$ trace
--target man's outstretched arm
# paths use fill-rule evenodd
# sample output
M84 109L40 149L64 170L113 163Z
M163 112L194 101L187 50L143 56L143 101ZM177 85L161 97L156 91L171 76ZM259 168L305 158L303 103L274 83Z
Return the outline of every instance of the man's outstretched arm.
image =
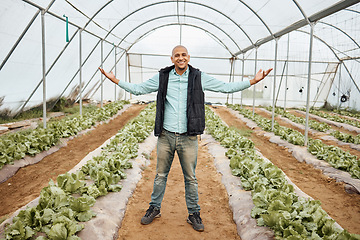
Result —
M136 95L148 94L149 93L154 92L158 90L158 74L157 74L151 78L146 81L137 84L128 82L122 81L116 78L113 72L107 73L104 69L100 68L99 69L104 76L105 76L114 83L125 90L126 91Z

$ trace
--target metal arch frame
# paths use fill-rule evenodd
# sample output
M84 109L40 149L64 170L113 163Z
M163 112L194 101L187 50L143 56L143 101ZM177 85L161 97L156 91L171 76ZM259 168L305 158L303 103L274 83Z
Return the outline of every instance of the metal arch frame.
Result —
M356 10L352 9L344 9L344 10L352 12L359 14L360 14L360 12Z
M136 13L144 9L160 4L172 3L176 3L178 1L174 0L168 0L170 1L165 1L157 2L143 6L142 7L135 10L127 15L123 18L116 24L113 26L104 38L105 40L111 32L121 23L127 18ZM223 16L229 20L241 30L245 35L253 46L254 44L254 43L250 37L246 32L246 31L242 29L243 28L232 19L228 16L220 11L211 7L207 5L196 2L186 1L186 3L188 3L201 6L212 10L218 13Z
M18 45L26 33L33 23L40 12L43 11L61 20L63 20L63 19L55 14L49 11L50 7L52 6L55 1L56 0L52 0L52 2L45 8L42 7L28 0L21 0L24 2L36 8L38 8L38 10L33 17L24 30L22 34L21 34L11 50L0 66L0 69L5 65L7 60L9 59L17 45ZM111 0L108 2L97 11L89 20L85 25L83 28L74 24L69 21L69 23L77 28L77 29L69 41L58 55L47 71L45 75L46 77L50 71L60 57L72 41L80 29L84 29L93 19L96 15L110 3L114 0ZM40 85L43 81L43 79L40 80L40 81L33 91L21 107L21 109L17 112L16 116L17 115L22 112L25 107L34 94L36 92ZM99 38L99 39L103 39L102 38L88 31L85 31L92 35Z
M169 26L180 25L177 23L173 23L169 24L165 24L160 26L158 26L148 31L143 34L130 45L122 54L119 58L118 60L119 62L125 52L127 52L138 42L145 36L154 31L157 29ZM215 38L228 50L230 54L232 54L231 52L223 42L219 39L212 33L198 26L190 24L184 23L181 25L189 26L200 29L209 34ZM100 86L101 85L97 86L93 93L90 95L92 96L99 90ZM95 83L96 86L100 81L100 80ZM85 89L86 85L84 88Z
M115 0L109 0L108 2L98 9L98 11L96 11L89 19L87 23L86 21L86 24L80 29L85 29L93 20L97 15L99 13L112 2ZM87 17L88 17L79 10L74 6L67 0L65 1L79 12ZM99 23L93 22L101 28L106 31L109 31L107 30L98 24ZM120 39L122 39L122 38L112 33L114 36ZM103 38L98 37L101 39Z
M221 31L236 45L239 50L241 50L241 49L233 38L227 33L218 26L217 25L206 20L195 16L189 15L179 15L179 16L192 18L203 21L215 27ZM117 46L121 46L119 45L133 32L137 29L152 21L153 21L164 18L171 17L177 17L173 15L164 15L162 16L157 17L147 20L147 21L142 23L136 27L134 28L129 32L121 39L124 39L120 41ZM183 25L184 23L180 24L177 25Z
M134 41L134 43L127 48L126 51L127 53L131 48L131 47L139 41L145 36L151 32L157 30L157 29L169 26L180 25L177 23L169 23L171 24L166 24L155 27L141 35L138 39ZM223 42L217 37L212 33L201 27L194 25L186 23L182 23L182 25L189 26L200 29L209 34L213 37L218 40L221 45L233 56L233 54Z
M315 38L323 43L333 52L335 56L338 60L339 62L343 62L344 65L346 69L358 91L360 94L360 88L356 83L352 76L348 70L345 64L338 56L335 52L332 46L329 45L326 41L315 35L314 34L314 38ZM309 34L308 32L301 30L295 30L302 33Z
M2 62L0 66L0 70L1 70L16 48L21 41L36 19L39 14L40 14L41 11L38 7L38 10L33 16L31 20L30 20L25 28L18 38L17 40ZM55 1L56 0L52 0L45 9L43 9L45 12L46 13L51 6L52 6ZM22 0L28 3L29 5L33 5L32 3L25 0Z
M21 0L21 1L25 2L30 5L39 9L40 10L46 10L46 14L47 13L52 16L62 21L64 21L66 20L62 17L48 10L48 8L46 9L39 5L28 0ZM103 38L99 36L92 32L85 29L82 30L93 36L100 39L103 39ZM82 29L82 27L70 21L68 21L69 24L79 29ZM106 42L110 44L112 44L112 43L104 39L105 43Z
M273 40L274 37L280 37L288 33L298 29L307 25L308 25L308 20L311 22L315 22L325 17L344 9L353 5L359 2L358 0L342 0L342 1L331 6L314 14L310 16L309 16L307 20L304 18L281 30L256 42L256 44L243 48L243 50L236 53L235 54L235 55L239 55L245 53L250 50L256 47L266 43Z
M237 0L240 2L250 10L263 24L266 27L270 34L274 36L275 39L275 37L274 35L268 26L258 14L250 7L245 3L244 4L243 0Z
M360 48L360 46L351 36L341 29L331 24L325 22L319 21L316 23L320 23L331 27L334 28L339 31L345 35L354 42L355 45L359 48Z
M307 21L308 25L309 24L311 23L309 19L305 13L305 12L301 7L299 3L298 4L297 0L292 0L303 16L305 21Z

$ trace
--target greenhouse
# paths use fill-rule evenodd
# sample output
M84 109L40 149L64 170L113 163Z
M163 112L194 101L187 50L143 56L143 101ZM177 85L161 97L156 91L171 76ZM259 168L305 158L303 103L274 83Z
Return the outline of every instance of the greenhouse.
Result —
M0 11L0 33L2 46L0 50L0 204L0 239L244 239L360 239L360 106L356 104L360 99L360 0L226 0L220 1L182 0L140 1L108 0L104 1L2 0ZM161 171L164 136L172 136L177 147L183 141L192 141L190 149L197 151L189 155L176 148L169 156L168 170ZM161 185L162 193L155 199L156 189Z

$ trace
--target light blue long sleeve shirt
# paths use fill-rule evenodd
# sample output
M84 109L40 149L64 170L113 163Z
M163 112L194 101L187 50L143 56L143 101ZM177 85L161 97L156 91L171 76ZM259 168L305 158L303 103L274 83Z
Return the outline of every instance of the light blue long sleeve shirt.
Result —
M165 102L164 121L163 128L172 132L182 133L187 132L187 120L186 111L189 68L181 75L176 73L175 69L172 69L169 74L168 88ZM250 87L250 81L234 82L227 83L219 80L201 71L201 79L203 91L209 91L227 93L231 93L243 90ZM159 86L159 73L144 82L137 84L130 83L122 81L119 81L118 85L126 91L136 95L146 94L157 91Z

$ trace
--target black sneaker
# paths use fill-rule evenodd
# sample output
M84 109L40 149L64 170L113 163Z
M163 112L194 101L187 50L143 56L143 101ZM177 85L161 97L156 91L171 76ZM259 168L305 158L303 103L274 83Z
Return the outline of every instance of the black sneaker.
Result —
M141 220L141 224L142 224L146 225L151 223L154 219L155 218L159 218L161 216L160 209L156 207L152 206L150 206L148 210L147 210L145 215L143 216Z
M200 214L199 212L195 212L195 213L189 215L187 219L187 222L193 226L193 230L194 228L196 231L200 231L200 232L204 231L204 226L202 222L202 219L200 218Z

